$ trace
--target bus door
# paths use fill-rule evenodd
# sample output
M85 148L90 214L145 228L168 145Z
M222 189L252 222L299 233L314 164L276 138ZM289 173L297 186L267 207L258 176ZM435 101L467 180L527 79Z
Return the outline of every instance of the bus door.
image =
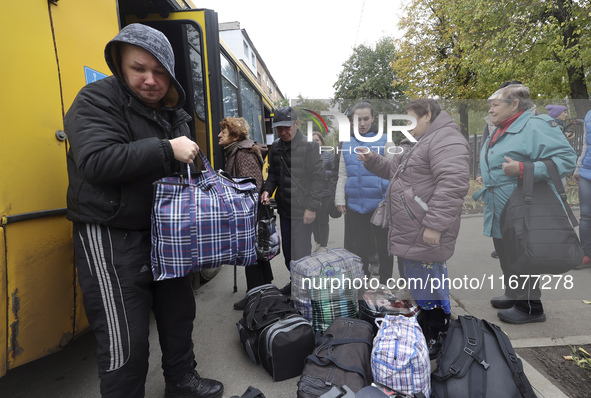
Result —
M151 14L142 20L134 15L122 16L123 25L134 23L143 23L161 31L165 34L171 43L175 54L175 74L177 79L186 91L186 98L185 109L193 118L190 127L194 139L212 163L214 168L221 168L223 164L223 152L218 144L219 124L223 117L223 104L221 92L220 65L220 51L217 13L211 10L185 10L168 13L164 16L157 14Z
M85 84L85 66L107 74L105 63L101 59L105 43L118 31L115 0L98 2L88 1L46 2L24 8L20 2L4 2L2 12L5 17L0 27L3 33L1 73L4 77L0 99L3 126L0 135L0 218L0 378L8 370L58 350L87 325L76 289L76 280L73 259L71 223L65 219L67 179L66 164L67 142L63 131L63 116L80 87Z

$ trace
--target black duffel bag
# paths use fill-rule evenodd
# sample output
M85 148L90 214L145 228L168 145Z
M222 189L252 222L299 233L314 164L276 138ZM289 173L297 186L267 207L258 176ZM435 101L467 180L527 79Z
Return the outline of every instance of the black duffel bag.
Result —
M334 387L341 388L346 385L351 390L356 393L364 387L370 385L372 381L371 360L371 354L373 334L372 326L368 322L353 318L337 318L332 322L323 335L317 342L314 352L307 357L303 372L298 384L297 398L317 398L330 391Z
M236 325L238 329L241 344L252 361L257 364L260 364L259 349L260 335L265 328L290 315L299 315L299 312L294 308L290 299L281 293L279 289L273 284L266 284L253 288L247 292L247 296L246 303L242 318L238 321Z
M258 342L258 356L262 365L273 378L274 381L281 381L301 375L304 365L306 357L312 352L315 346L315 338L312 326L300 314L292 314L266 327L261 331Z
M567 272L581 264L584 254L577 235L573 227L579 225L567 202L567 198L555 164L552 160L544 160L552 182L562 201L558 198L550 185L545 181L534 182L534 164L530 162L524 162L524 170L523 181L519 183L506 203L501 213L500 220L501 233L505 250L512 272L517 275L560 274Z

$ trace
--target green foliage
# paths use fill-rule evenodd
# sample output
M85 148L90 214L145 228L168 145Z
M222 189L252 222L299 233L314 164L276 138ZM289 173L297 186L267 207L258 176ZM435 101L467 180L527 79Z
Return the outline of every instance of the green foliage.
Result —
M276 101L274 101L273 105L275 108L286 107L284 106L289 106L289 100L287 99L280 99Z
M381 100L400 100L404 98L402 84L397 78L391 63L396 59L396 52L393 38L383 36L375 45L375 49L364 44L357 46L349 59L343 63L343 67L334 86L335 91L335 102L340 102L340 109L344 111L360 99Z
M441 0L412 0L405 9L400 25L406 34L395 44L398 56L394 63L398 78L406 84L406 94L413 96L436 96L456 99L487 98L505 81L520 80L529 86L534 98L563 98L568 95L574 99L589 99L588 87L591 82L591 0L526 0L517 2L506 0L456 0L452 2ZM588 100L575 103L579 116L589 105Z
M297 99L291 100L291 104L296 110L298 114L298 119L300 123L300 129L305 135L307 131L308 122L312 122L313 131L318 131L323 135L326 145L333 145L333 141L338 143L338 133L337 135L334 130L338 131L338 123L333 118L327 117L322 117L328 128L328 132L319 119L310 112L308 110L312 111L320 115L322 111L327 111L331 109L331 105L329 101L325 101L316 99L311 99L305 98L300 94Z

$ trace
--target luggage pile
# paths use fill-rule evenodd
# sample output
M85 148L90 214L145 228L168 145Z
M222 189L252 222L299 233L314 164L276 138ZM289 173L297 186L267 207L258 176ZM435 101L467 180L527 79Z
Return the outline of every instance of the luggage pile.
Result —
M496 324L469 316L461 316L451 322L447 332L440 334L441 351L436 360L436 369L432 372L426 340L417 318L421 316L420 308L406 290L390 290L383 286L361 293L358 311L355 291L334 289L336 295L332 296L302 288L303 277L323 279L333 277L344 278L364 272L359 258L342 249L317 253L292 263L292 290L294 301L284 295L272 284L257 287L247 293L247 301L243 316L237 324L242 345L252 361L263 366L276 382L299 376L296 398L484 398L493 397L536 398L535 394L507 337ZM260 397L252 392L249 396Z

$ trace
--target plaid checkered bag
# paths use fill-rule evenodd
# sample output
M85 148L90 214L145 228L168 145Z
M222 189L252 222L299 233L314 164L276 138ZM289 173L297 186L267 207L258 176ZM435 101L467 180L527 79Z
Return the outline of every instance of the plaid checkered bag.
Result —
M374 339L371 357L371 365L373 377L376 382L394 390L407 394L423 393L426 398L430 397L431 383L431 369L428 348L422 331L415 317L407 317L402 315L385 315L376 322L381 322L378 333Z
M357 318L357 307L355 297L355 290L352 284L347 282L352 280L350 271L344 271L336 269L332 267L327 267L322 270L321 275L312 278L311 300L312 312L312 325L315 332L324 332L330 325L334 319L342 317L351 318Z
M196 177L167 177L156 181L152 214L152 238L151 263L155 281L184 276L190 273L223 265L250 265L256 263L256 231L258 191L252 179L227 177L215 172L204 154L200 151L200 157L207 170Z
M291 262L290 267L292 294L292 298L294 305L309 322L313 321L313 312L311 302L312 278L321 274L323 268L329 266L332 268L350 272L352 281L362 281L364 276L363 263L360 257L342 248L338 248L318 252ZM354 300L355 304L359 298L357 289L353 289L354 295Z

